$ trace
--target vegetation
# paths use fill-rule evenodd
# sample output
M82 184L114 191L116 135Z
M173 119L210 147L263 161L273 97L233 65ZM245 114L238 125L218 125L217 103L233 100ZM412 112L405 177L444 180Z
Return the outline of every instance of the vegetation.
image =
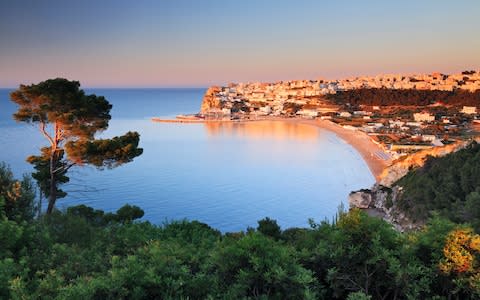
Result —
M68 182L67 171L75 165L91 164L97 167L114 167L130 161L141 154L143 150L138 148L139 134L135 132L129 132L123 136L106 139L95 139L95 134L106 129L111 117L109 113L112 107L103 96L87 95L80 88L80 82L57 78L30 85L21 85L18 90L11 93L11 100L20 106L14 117L16 121L37 124L41 133L49 142L51 146L42 148L40 156L31 156L27 159L34 167L36 171L33 176L37 181L42 193L49 199L48 203L47 214L52 212L57 199L65 197L66 193L58 187L62 184Z
M56 199L65 196L59 185L68 182L67 171L74 165L90 164L100 168L113 167L130 161L141 153L138 133L129 132L123 136L104 140L94 139L95 133L107 128L111 105L102 97L84 95L78 84L61 78L22 87L12 94L12 98L20 107L14 119L38 124L41 132L50 142L50 146L42 149L41 155L28 158L36 170L32 175L44 195L49 197L48 214L35 218L36 207L34 188L29 175L18 181L4 163L0 165L0 299L350 299L479 299L480 292L480 145L474 143L466 149L439 159L429 159L424 167L411 172L398 183L405 188L398 205L412 216L430 220L421 231L400 233L383 220L371 217L358 210L340 211L334 222L310 223L310 228L291 228L283 230L274 219L266 218L259 221L257 228L247 228L246 232L223 233L197 221L177 221L159 226L137 220L145 214L140 207L125 205L112 214L83 205L70 207L64 213L54 209ZM432 102L421 98L419 94L410 101ZM408 98L411 91L398 92ZM353 92L348 97L357 98Z
M345 91L340 91L335 94L331 94L326 97L338 104L362 105L383 106L426 106L439 102L446 105L461 106L465 105L470 106L477 106L480 101L480 90L473 92L462 90L447 91L433 90L401 89L371 88L363 88Z
M475 299L480 297L480 236L470 227L435 216L422 231L401 234L382 220L370 217L360 211L340 212L336 222L311 223L311 228L293 228L282 230L275 220L268 218L258 221L258 228L250 228L245 232L223 233L197 221L177 221L159 226L136 220L144 214L139 207L126 205L114 213L107 213L82 205L68 208L65 212L54 211L37 219L33 218L34 199L28 177L18 182L4 164L0 170L0 299L276 299ZM24 199L17 202L12 207L12 199Z
M469 222L480 233L480 145L474 142L466 148L441 158L428 158L423 167L410 172L396 183L403 187L403 193L398 201L399 207L411 217L418 220L425 220L434 212L455 222L460 223Z

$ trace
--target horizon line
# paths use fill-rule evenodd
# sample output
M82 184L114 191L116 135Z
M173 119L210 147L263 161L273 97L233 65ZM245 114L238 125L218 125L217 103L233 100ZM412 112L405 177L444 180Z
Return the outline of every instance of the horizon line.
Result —
M74 80L80 82L82 89L177 89L205 89L212 86L222 86L227 85L230 83L252 83L256 82L263 83L272 83L288 81L309 80L314 80L323 79L329 81L341 80L362 77L368 77L392 75L403 75L407 76L422 75L430 75L436 73L447 75L460 74L466 71L480 72L480 67L466 68L459 70L448 72L439 71L439 70L419 72L379 72L370 74L362 73L341 76L333 78L324 78L321 76L317 76L317 78L297 78L274 80L260 80L232 81L220 83L211 83L204 85L192 84L194 85L181 85L183 84L164 86L144 86L140 85L136 86L112 86L90 85L83 86L79 80ZM0 89L16 89L21 83L17 86L0 86ZM38 84L36 83L28 83L31 84Z
M210 86L81 86L81 89L206 89ZM19 86L16 87L0 86L0 89L17 89L18 87Z

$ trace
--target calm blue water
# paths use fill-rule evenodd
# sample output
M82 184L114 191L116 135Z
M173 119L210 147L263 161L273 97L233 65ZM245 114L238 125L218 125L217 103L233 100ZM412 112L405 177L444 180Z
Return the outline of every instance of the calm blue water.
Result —
M131 163L112 170L99 171L90 167L70 169L71 182L63 188L70 196L59 200L57 206L62 207L81 203L108 211L114 211L126 203L142 207L146 213L144 218L158 224L168 220L185 218L199 220L223 231L245 230L247 226L255 227L258 220L267 216L276 219L283 228L297 226L306 228L308 217L319 221L333 218L341 201L346 205L347 196L350 191L370 186L374 179L365 163L354 149L331 133L311 126L276 122L263 122L239 124L172 124L150 122L152 116L174 116L181 113L193 113L199 110L204 89L94 89L87 92L105 96L113 105L110 127L101 136L110 137L134 130L141 134L141 145L144 149L144 154ZM0 161L8 162L17 176L33 171L31 166L24 161L27 156L38 152L39 148L46 143L36 128L25 124L17 124L10 118L16 107L9 99L9 90L0 90Z

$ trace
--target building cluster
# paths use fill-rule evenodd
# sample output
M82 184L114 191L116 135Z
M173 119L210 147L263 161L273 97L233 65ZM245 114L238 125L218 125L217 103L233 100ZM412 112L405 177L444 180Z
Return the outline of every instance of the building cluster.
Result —
M360 77L349 79L334 81L336 84L337 90L348 90L362 88L378 88L401 89L437 90L450 91L457 89L467 90L472 92L480 88L480 71L465 71L461 73L449 75L439 73L415 75L408 76L404 75L380 75L373 77Z
M274 83L246 83L230 84L226 86L210 88L205 97L201 113L205 117L239 119L247 119L274 116L293 116L330 119L348 129L364 131L371 135L373 140L397 153L412 151L428 147L442 145L442 139L462 125L460 121L464 119L447 115L441 116L435 115L429 111L414 111L409 118L394 117L390 114L385 114L379 106L373 106L356 111L346 110L325 99L324 95L336 93L342 91L364 88L413 89L452 91L458 89L473 91L480 90L480 71L465 71L459 74L448 75L437 73L422 75L384 75L337 80L307 80L285 81ZM466 106L457 113L472 119L477 118L477 107Z
M258 115L283 115L288 114L293 105L300 105L303 109L296 111L298 115L313 117L326 112L337 111L338 107L322 101L320 95L333 94L339 91L344 91L362 88L414 89L427 90L437 90L452 91L458 89L473 91L480 90L480 71L465 71L459 74L447 75L439 73L406 76L402 75L383 75L336 80L306 80L284 81L273 83L233 83L216 89L214 95L218 103L222 103L221 107L214 107L208 112L228 115L232 113L248 113Z
M444 145L462 137L471 122L479 121L477 107L471 106L463 106L463 108L457 112L437 114L428 111L412 112L411 115L397 115L389 113L385 115L382 110L375 107L364 107L368 110L349 112L339 112L334 117L326 116L322 116L321 118L331 119L345 129L362 131L369 135L373 141L382 146L386 152L390 153L392 157L396 157L420 150Z

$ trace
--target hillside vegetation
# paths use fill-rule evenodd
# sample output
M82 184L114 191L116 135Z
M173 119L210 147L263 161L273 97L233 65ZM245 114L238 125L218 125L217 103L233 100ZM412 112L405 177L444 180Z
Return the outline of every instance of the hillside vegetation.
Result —
M291 228L282 230L273 219L266 218L259 221L257 228L247 228L245 232L223 233L197 221L177 221L159 226L137 220L144 212L136 206L124 206L115 213L107 213L83 205L71 207L64 212L56 211L50 215L35 218L34 194L30 179L16 180L8 169L2 164L0 177L0 299L435 299L478 299L480 295L480 237L468 226L457 224L437 216L421 231L402 234L380 219L369 217L360 211L340 212L335 223L310 221L310 228ZM459 162L473 155L474 146L461 155ZM470 188L465 187L464 195L470 195Z
M428 106L440 102L446 105L461 106L465 105L470 106L478 106L480 103L480 89L473 92L462 90L447 91L433 90L404 89L368 88L361 88L347 91L339 91L335 94L328 95L327 98L338 104L364 105L383 106Z
M435 158L431 157L427 159L423 167L411 171L405 176L399 180L396 184L403 187L403 193L398 201L399 207L411 217L415 219L426 219L434 212L453 221L458 223L469 222L478 232L480 229L480 145L474 142L466 148L443 157Z

